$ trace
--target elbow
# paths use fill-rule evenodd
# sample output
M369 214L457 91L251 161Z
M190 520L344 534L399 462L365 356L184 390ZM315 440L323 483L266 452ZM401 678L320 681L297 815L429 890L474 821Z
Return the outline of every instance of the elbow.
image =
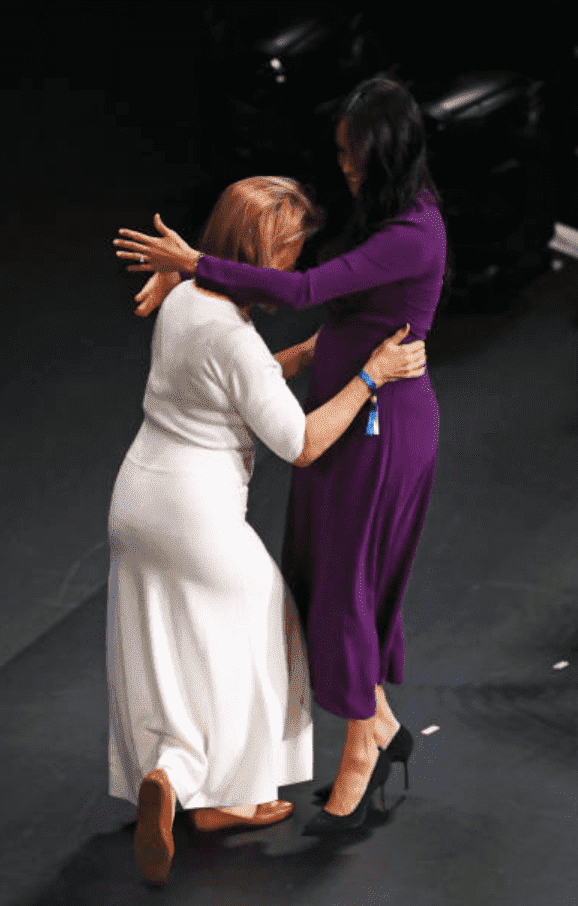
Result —
M312 455L307 443L306 439L301 453L297 459L291 464L296 467L303 468L309 466L315 459L316 457Z

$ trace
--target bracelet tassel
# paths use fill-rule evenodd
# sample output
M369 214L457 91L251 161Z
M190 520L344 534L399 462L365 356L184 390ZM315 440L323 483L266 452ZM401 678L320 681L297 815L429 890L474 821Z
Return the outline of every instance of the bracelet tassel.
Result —
M370 413L366 431L366 435L376 436L379 435L379 418L377 397L373 396L372 398L372 407Z

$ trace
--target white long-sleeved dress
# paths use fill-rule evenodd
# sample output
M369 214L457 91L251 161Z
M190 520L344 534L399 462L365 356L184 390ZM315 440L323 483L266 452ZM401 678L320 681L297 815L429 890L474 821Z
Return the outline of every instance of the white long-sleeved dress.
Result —
M252 431L283 460L294 462L303 448L306 415L282 377L282 370L255 329L229 300L207 296L190 281L178 285L164 301L154 329L151 367L143 403L145 419L122 464L114 486L109 516L110 564L107 621L107 668L109 699L109 795L137 803L140 784L149 770L165 768L182 808L255 804L277 799L278 787L313 779L312 729L308 667L296 609L275 562L246 520L248 485L254 462Z

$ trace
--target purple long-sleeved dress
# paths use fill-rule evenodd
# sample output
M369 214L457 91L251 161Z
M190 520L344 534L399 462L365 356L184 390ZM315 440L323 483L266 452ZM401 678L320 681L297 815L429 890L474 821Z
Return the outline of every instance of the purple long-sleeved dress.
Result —
M375 686L384 682L403 683L404 643L401 604L430 499L437 460L439 412L427 369L422 377L385 384L378 392L379 435L366 435L370 403L363 408L343 436L307 469L294 468L283 556L283 573L302 615L307 615L307 642L312 690L318 706L346 719L367 719L375 713ZM196 277L199 286L224 293L238 303L269 302L297 309L328 302L328 316L317 342L306 409L310 412L337 394L361 369L376 346L409 321L410 333L404 342L427 338L441 293L446 254L446 234L443 220L433 197L422 189L414 207L356 249L304 273L258 268L205 255L199 262ZM355 311L347 310L353 293L360 302Z

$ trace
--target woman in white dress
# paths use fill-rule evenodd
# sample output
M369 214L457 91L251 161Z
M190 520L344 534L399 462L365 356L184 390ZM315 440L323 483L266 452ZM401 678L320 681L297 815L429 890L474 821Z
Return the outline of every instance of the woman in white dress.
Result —
M308 466L341 436L367 401L369 388L358 376L328 403L306 416L285 381L313 359L316 337L273 356L251 322L249 309L187 281L177 285L163 303L154 329L151 367L143 403L144 421L116 477L109 514L110 564L107 624L107 670L109 694L109 794L138 805L134 855L146 881L164 883L174 855L172 829L177 797L200 831L230 826L261 826L289 818L295 806L276 799L278 787L313 779L312 731L308 667L296 608L273 559L246 520L248 485L253 469L253 435L257 435L277 456L297 466ZM236 183L223 192L209 219L201 247L204 252L251 264L289 270L298 258L306 235L319 227L319 216L297 182L277 177L256 177ZM424 343L398 345L407 334L405 329L378 347L364 368L376 384L423 374Z

